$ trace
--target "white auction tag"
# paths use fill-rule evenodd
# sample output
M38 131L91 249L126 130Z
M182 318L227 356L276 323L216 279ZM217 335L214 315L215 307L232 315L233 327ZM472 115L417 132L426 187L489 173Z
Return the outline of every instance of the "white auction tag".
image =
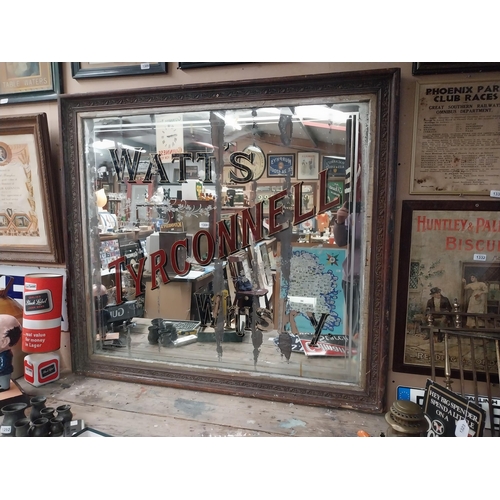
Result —
M141 63L141 70L145 70L150 69L150 63Z
M473 259L475 261L486 261L487 259L487 258L486 254L474 254Z
M3 98L5 99L0 99L0 104L7 104L9 100L8 98Z
M498 190L491 190L490 193L490 197L500 198L500 191Z
M468 437L469 427L466 421L462 419L457 421L456 425L455 434L456 437Z
M208 222L200 222L199 225L200 228L208 228L210 227L210 223Z

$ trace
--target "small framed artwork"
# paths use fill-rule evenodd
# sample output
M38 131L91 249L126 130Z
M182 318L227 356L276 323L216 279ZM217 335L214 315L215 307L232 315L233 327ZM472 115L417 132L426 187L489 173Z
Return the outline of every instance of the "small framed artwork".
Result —
M329 177L341 177L345 176L346 166L346 157L328 156L323 156L322 161L321 170L329 170Z
M339 201L338 207L342 206L343 201L344 197L344 180L329 180L327 183L327 203L329 203L338 197Z
M496 62L414 62L412 66L412 75L431 74L439 74L462 73L476 72L493 71L500 71L500 63Z
M56 100L58 95L61 91L61 86L60 67L59 63L43 62L0 62L0 105L27 102L31 102L49 100Z
M294 177L295 173L295 154L268 154L268 171L267 173L268 177Z
M128 76L167 73L167 63L163 62L71 62L72 78L77 79L105 77Z
M317 179L319 174L319 153L311 152L299 152L297 155L298 172L297 177L298 180L306 180Z
M240 64L242 64L238 62L180 62L178 63L178 67L177 69L185 70L186 69L190 69L221 66Z
M199 174L198 167L197 165L186 165L186 179L190 179L190 180L199 178Z

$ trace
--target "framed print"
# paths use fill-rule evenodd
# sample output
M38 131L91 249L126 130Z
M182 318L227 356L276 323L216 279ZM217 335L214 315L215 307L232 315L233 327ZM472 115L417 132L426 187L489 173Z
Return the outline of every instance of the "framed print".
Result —
M269 198L282 191L285 187L279 184L266 184L262 183L257 185L255 193L255 203L263 201L263 210L266 215L269 210ZM310 211L316 204L316 200L317 182L312 183L304 183L302 186L301 197L302 195L301 212L304 213ZM288 191L288 196L284 198L283 203L286 206L293 207L294 199L294 192L293 189Z
M15 116L0 118L0 261L6 263L60 263L62 259L62 207L60 203L60 193L56 190L58 175L57 168L51 163L47 118L44 114ZM61 220L56 222L57 213Z
M191 179L189 180L198 179L199 177L198 165L187 165L186 168L186 179Z
M327 203L332 201L337 197L340 199L339 203L337 206L338 208L342 206L344 199L344 180L329 180L327 183Z
M492 188L497 189L500 172L500 150L498 146L498 132L500 128L500 77L487 81L463 81L452 83L417 84L415 107L415 119L412 158L410 194L437 194L454 195L471 194L488 196Z
M243 63L235 62L179 62L178 64L178 68L176 69L189 69L220 66L230 65L241 64Z
M328 156L323 156L322 161L321 170L329 170L329 177L341 177L345 176L346 168L346 157Z
M45 62L0 62L0 105L49 100L55 100L62 89L59 63Z
M302 213L305 213L313 209L314 206L316 206L316 199L317 183L304 183L302 186L302 194L301 192L302 197L301 208ZM294 193L292 189L292 201L294 204Z
M295 173L295 154L268 154L268 169L267 173L268 177L294 177Z
M435 310L435 301L438 296L441 309L452 313L457 302L459 313L498 313L500 308L500 226L499 218L500 201L403 201L401 227L400 262L398 282L398 296L396 308L396 332L393 371L429 375L431 358L427 312ZM437 338L433 340L435 365L442 368L444 357L444 343ZM451 370L458 369L456 339L450 339ZM470 348L462 356L464 370L470 374L472 366ZM495 356L492 354L490 372L498 373ZM484 376L484 367L477 367L478 374ZM474 294L475 310L471 309L471 298Z
M285 188L280 184L271 184L259 183L255 189L255 203L263 202L263 210L266 215L269 211L269 198L275 195L283 190Z
M167 73L167 62L71 62L72 78L77 79L105 77L128 76Z
M461 73L470 72L500 71L500 63L496 62L448 62L414 62L412 66L412 75L431 74Z
M300 180L317 179L319 172L319 153L309 152L299 152L297 158L298 170L297 179Z

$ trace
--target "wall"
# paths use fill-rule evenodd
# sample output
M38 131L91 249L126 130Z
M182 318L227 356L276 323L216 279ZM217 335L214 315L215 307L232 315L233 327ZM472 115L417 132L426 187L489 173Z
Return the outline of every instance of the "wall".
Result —
M415 88L417 80L423 83L480 80L487 78L499 77L500 73L488 73L485 77L482 73L439 75L412 76L412 63L375 62L367 63L257 63L185 70L177 70L177 62L168 63L168 73L164 75L151 75L139 77L124 77L78 80L72 79L70 63L63 63L63 88L66 93L103 92L117 90L167 86L243 79L244 80L271 77L365 70L397 67L401 67L401 95L399 125L399 143L396 200L395 229L395 249L392 284L393 288L393 307L391 312L390 351L389 366L392 366L392 348L395 335L402 332L394 332L394 324L397 289L398 250L400 241L399 231L401 216L401 204L404 199L433 199L433 196L409 196L413 132ZM46 112L48 116L53 158L61 170L59 151L60 145L58 107L56 102L0 106L0 116ZM409 374L396 373L390 370L388 378L387 404L390 405L395 398L397 386L425 387L426 377ZM456 197L440 197L438 199L456 199ZM5 266L1 266L1 274Z

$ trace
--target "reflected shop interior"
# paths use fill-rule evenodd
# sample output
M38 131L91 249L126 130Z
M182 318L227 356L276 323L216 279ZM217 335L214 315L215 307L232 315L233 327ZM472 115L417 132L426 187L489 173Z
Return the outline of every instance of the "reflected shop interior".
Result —
M361 269L361 255L368 255L371 227L364 211L373 198L370 131L373 111L370 103L343 98L301 99L301 105L271 105L222 109L184 110L147 109L80 113L79 129L83 218L86 239L85 266L93 299L88 306L92 324L89 341L93 354L142 362L259 374L269 377L362 388L366 359L366 306L370 293L366 267ZM336 242L334 230L337 212L344 205L349 211L347 242ZM352 277L353 286L341 286L346 273Z

